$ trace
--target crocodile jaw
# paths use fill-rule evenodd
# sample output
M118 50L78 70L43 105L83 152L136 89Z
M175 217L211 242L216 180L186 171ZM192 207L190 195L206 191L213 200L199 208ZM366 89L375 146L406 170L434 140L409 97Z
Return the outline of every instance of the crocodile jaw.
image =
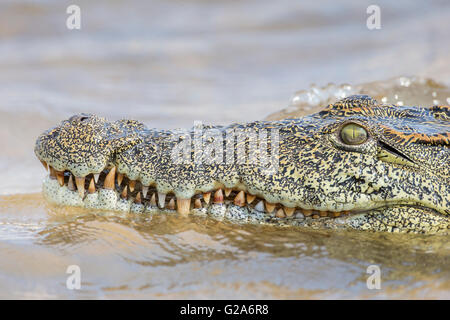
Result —
M426 213L441 225L447 228L449 195L444 165L436 174L428 169L418 173L405 167L406 160L389 162L381 161L378 157L386 158L377 142L380 133L373 129L367 142L360 148L346 146L342 149L335 133L343 123L319 114L303 118L274 122L256 122L244 125L234 125L227 127L209 127L223 134L231 129L255 129L257 135L268 128L279 130L280 139L278 161L279 171L265 173L260 167L248 162L200 165L191 162L176 164L171 160L171 152L181 137L172 131L149 130L140 122L124 120L112 122L90 115L75 116L40 136L36 144L35 153L50 169L50 176L44 181L44 193L50 202L90 208L136 212L153 211L157 207L182 213L197 211L225 215L230 207L235 216L247 216L246 212L262 212L271 218L292 220L305 218L305 222L315 220L313 226L324 220L324 225L343 225L361 229L368 229L367 224L378 230L377 222L366 217L373 217L378 213L390 212L392 217L418 225L404 213L410 211L399 208L413 208ZM195 130L182 132L185 138L195 136ZM357 119L358 123L371 127L372 123ZM391 225L395 219L378 217ZM443 159L449 155L442 150Z
M218 198L217 191L211 197L209 193L196 195L189 205L187 213L198 215L206 215L219 220L225 219L241 223L267 223L276 225L299 226L310 228L355 229L359 230L407 233L440 233L447 234L450 225L447 218L427 208L402 205L383 207L377 209L361 211L330 212L286 207L279 205L273 205L250 195L242 198L242 193L233 191L226 197ZM102 188L89 192L83 197L75 190L67 185L61 186L57 179L47 176L43 183L43 194L50 203L90 209L104 210L138 214L147 213L168 213L183 210L177 205L179 200L150 189L144 197L142 191L138 191L139 196L131 197L125 197L115 190Z

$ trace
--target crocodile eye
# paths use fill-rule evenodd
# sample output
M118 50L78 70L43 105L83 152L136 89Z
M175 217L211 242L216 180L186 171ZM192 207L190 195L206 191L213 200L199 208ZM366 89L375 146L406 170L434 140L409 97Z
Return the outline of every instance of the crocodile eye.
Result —
M354 123L350 123L345 125L341 128L341 130L340 135L341 139L345 144L354 145L358 145L363 143L367 140L368 134L366 130L366 129L359 125Z

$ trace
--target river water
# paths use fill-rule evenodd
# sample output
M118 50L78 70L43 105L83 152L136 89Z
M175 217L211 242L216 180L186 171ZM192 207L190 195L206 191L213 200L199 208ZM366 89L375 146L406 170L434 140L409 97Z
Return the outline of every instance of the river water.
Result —
M68 1L19 1L0 2L0 298L7 298L306 298L450 298L449 236L417 236L352 232L335 232L236 224L204 218L157 214L153 216L102 214L70 208L57 208L46 203L40 193L44 170L33 154L34 141L41 132L77 112L97 113L110 119L135 118L157 128L191 127L195 120L218 124L307 114L340 97L356 93L370 94L380 101L410 105L450 104L450 67L449 60L450 3L446 1L378 1L381 9L381 30L368 30L366 9L372 2L334 1L309 2L303 1L76 1L81 9L81 30L67 30L66 24ZM66 285L69 265L78 265L81 271L81 290L69 290ZM369 265L377 265L381 271L381 290L369 290L366 284Z

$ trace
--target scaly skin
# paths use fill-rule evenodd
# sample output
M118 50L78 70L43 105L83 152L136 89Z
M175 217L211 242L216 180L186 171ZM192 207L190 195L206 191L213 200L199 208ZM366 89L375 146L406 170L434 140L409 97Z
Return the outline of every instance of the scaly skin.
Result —
M300 118L270 122L262 121L226 126L211 126L183 131L164 131L146 128L141 122L125 120L110 122L94 115L76 115L44 133L37 139L35 153L44 164L50 166L50 175L44 183L44 194L50 202L99 209L139 212L172 211L176 207L179 213L200 213L242 221L295 225L317 228L355 229L377 231L448 234L450 209L449 175L450 145L450 108L446 106L435 106L428 108L381 105L368 96L352 96L329 106L319 113ZM94 183L92 176L101 173L99 182ZM262 163L263 156L267 153L268 163ZM73 181L77 181L77 193Z

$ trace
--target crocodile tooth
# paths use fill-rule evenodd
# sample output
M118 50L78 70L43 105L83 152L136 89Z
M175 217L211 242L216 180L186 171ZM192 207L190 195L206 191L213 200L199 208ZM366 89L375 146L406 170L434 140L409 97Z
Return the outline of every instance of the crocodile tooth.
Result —
M266 209L268 213L270 213L274 211L276 205L268 202L266 200L265 205Z
M123 199L127 199L127 187L126 185L123 189L122 194L121 192L121 196Z
M84 196L85 190L85 177L75 177L76 187L77 185L78 192L81 198L85 197Z
M116 168L115 166L111 168L111 169L107 175L104 181L104 188L107 189L114 190L115 186L115 176Z
M306 217L302 214L304 213L298 212L295 214L295 218L298 219L303 219Z
M322 217L324 217L328 216L328 212L326 211L319 211L319 215Z
M277 216L275 217L281 218L285 218L286 216L284 212L283 208L279 208L281 209L278 209L275 215Z
M54 168L50 166L49 167L49 171L50 169L49 176L52 178L56 178L56 173Z
M70 175L68 183L68 189L72 191L75 191L75 187L73 181L72 175Z
M313 210L304 209L300 209L300 210L304 215L305 216L311 216L313 211Z
M232 190L231 188L225 188L225 196L227 197L231 194Z
M202 204L200 199L198 197L196 200L195 198L194 204L194 208L200 209L201 207L202 209Z
M175 208L175 203L174 198L172 198L167 205L167 209L174 210Z
M133 192L135 188L136 181L134 180L130 180L129 183L129 188L131 192Z
M295 210L295 208L285 207L284 206L284 211L287 217L291 217L293 214Z
M261 202L260 200L254 208L256 210L260 212L264 212L265 211L264 208L264 202L262 199Z
M211 192L207 192L209 193L203 193L203 198L206 204L209 204L211 195Z
M56 171L55 169L56 177L58 182L61 187L64 185L64 172L62 171Z
M96 174L93 174L95 182L96 183L98 183L98 181L100 174L98 173L94 173Z
M164 208L165 204L165 202L166 194L162 193L158 193L158 205L160 209Z
M147 186L142 186L143 199L144 198L146 198L148 191L149 187Z
M121 184L123 180L124 175L122 173L118 173L117 176L117 182L118 186L121 186Z
M48 170L48 166L46 162L42 160L40 160L40 161L44 167L47 172Z
M238 206L243 207L245 204L245 195L244 191L240 191L236 196L234 200L234 204Z
M181 214L189 214L190 210L190 205L191 199L181 199L177 198L177 212Z
M249 204L253 202L256 198L256 197L255 195L247 194L247 203Z
M94 179L91 179L90 182L88 189L88 191L90 194L95 193L96 189L95 191L95 186Z
M150 202L151 206L156 206L156 195L154 192L151 197Z
M137 194L134 202L138 204L140 204L142 202L141 199L141 194L139 191Z
M342 214L340 212L330 212L330 217L338 217Z
M216 203L223 203L224 197L223 199L223 194L222 189L218 189L215 193L214 195L214 199L213 202Z

